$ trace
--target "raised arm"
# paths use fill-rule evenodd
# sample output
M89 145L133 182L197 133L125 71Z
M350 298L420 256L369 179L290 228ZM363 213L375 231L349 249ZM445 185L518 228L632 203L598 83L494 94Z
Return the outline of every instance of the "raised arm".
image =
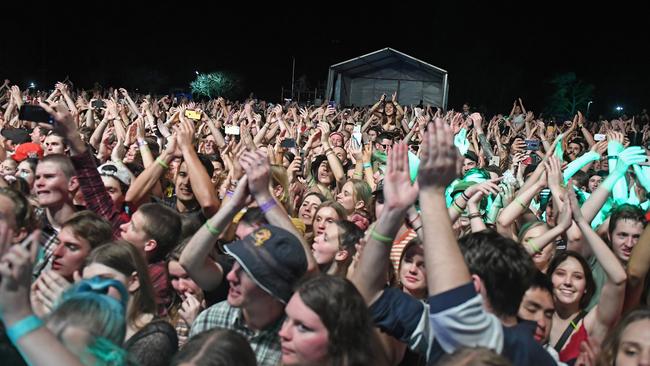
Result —
M192 237L183 250L179 259L179 263L188 273L193 280L204 290L209 291L218 287L223 280L223 268L209 257L210 252L214 249L217 239L228 227L235 215L244 207L249 199L249 193L246 175L240 179L240 181L232 197L224 203L214 216L209 219Z
M417 181L420 188L419 199L422 210L421 214L424 232L425 265L427 269L427 283L430 297L464 285L471 281L471 276L457 243L449 217L446 213L445 189L460 173L462 166L462 158L458 151L453 145L453 134L450 127L443 123L441 119L436 119L434 123L430 123L421 145L422 152Z
M599 341L602 341L609 330L615 323L620 315L624 299L625 285L627 276L623 267L617 258L607 245L592 229L590 223L586 220L582 214L574 192L570 192L570 202L574 217L584 237L596 258L604 270L607 276L607 280L603 286L598 305L588 313L585 319L585 327L591 338L592 336Z
M345 182L345 173L342 166L340 161L336 155L331 148L329 141L330 131L330 127L328 123L320 123L319 127L321 131L321 143L325 152L331 170L334 175L336 181L341 184Z
M289 218L288 214L272 195L269 188L270 176L270 166L267 154L261 150L253 152L245 152L241 158L240 162L248 177L248 183L249 189L270 224L280 227L292 233L300 240L306 255L308 263L308 272L313 273L318 271L318 266L313 256L311 247L305 240L295 227Z
M195 131L193 122L188 119L184 116L184 110L182 107L180 115L181 122L174 127L177 134L177 141L185 162L193 192L206 217L214 215L218 210L220 203L214 192L211 178L202 164L193 145L194 131Z
M390 267L389 255L393 241L404 220L408 208L415 202L418 192L417 184L412 185L410 180L407 147L403 144L396 144L388 155L387 170L383 181L384 207L379 218L371 230L361 256L360 262L351 279L366 301L370 305L381 295L387 280L387 271Z

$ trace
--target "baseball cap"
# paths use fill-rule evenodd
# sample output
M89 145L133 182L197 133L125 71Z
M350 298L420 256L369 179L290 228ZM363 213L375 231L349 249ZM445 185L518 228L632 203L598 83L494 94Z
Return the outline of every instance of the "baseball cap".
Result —
M286 305L293 293L293 288L297 281L307 272L307 258L300 241L295 235L281 228L270 225L264 225L242 239L224 246L224 250L236 260L256 284L263 290Z
M12 141L16 145L25 143L31 140L29 131L25 129L13 128L5 128L1 130L1 135L7 139Z
M35 143L29 142L27 143L23 143L17 146L14 154L12 157L15 161L19 162L23 160L29 158L33 158L40 159L44 156L44 151L41 145Z
M106 162L98 168L98 172L103 176L107 176L112 177L116 179L126 185L129 186L131 182L131 173L126 167L116 164L113 162Z

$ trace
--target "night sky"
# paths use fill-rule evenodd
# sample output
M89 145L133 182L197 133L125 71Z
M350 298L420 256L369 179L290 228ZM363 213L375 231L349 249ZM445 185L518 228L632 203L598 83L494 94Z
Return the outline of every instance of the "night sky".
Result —
M650 105L650 73L649 69L650 25L646 11L617 2L601 6L587 4L569 10L567 3L532 5L520 3L505 5L463 3L422 5L397 2L362 6L331 2L260 5L240 1L236 7L193 5L189 2L143 5L133 2L80 5L73 15L71 5L31 5L5 9L2 40L0 44L0 78L8 78L23 87L33 80L40 87L69 76L77 86L91 87L94 81L109 85L163 92L176 88L187 89L196 69L201 72L224 70L239 73L245 79L245 88L260 97L278 101L281 87L290 88L292 57L296 60L296 78L305 75L311 88L326 81L328 66L385 47L391 47L447 70L450 76L449 107L458 109L464 101L493 112L509 112L514 99L521 96L527 109L540 110L550 92L547 80L556 74L573 70L581 80L596 85L592 114L610 113L616 105L623 105L626 112L634 113Z

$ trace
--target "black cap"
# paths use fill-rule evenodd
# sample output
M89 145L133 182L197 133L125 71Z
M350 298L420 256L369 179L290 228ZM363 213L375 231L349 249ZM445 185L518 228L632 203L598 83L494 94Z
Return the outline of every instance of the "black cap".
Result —
M1 130L1 135L7 139L12 141L16 145L24 143L31 141L30 133L27 129L9 128L5 128Z
M291 233L281 228L269 225L264 225L243 239L224 246L225 251L233 257L260 288L285 304L288 302L293 293L293 288L297 281L307 272L307 258L303 247L299 239Z

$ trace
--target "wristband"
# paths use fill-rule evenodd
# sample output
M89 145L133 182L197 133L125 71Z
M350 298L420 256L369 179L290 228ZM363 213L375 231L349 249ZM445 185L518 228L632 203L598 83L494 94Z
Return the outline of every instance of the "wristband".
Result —
M275 199L271 198L270 200L260 205L260 209L261 209L263 213L267 213L269 211L275 206L277 205Z
M459 206L455 201L453 201L451 207L455 210L460 214L462 214L464 210L464 209Z
M477 218L482 218L482 214L479 212L475 212L477 213L472 213L468 215L469 220L470 219Z
M232 197L234 195L234 191L230 190L227 190L225 195L228 197Z
M219 235L221 231L214 227L209 224L209 220L207 220L204 225L207 230L212 234L215 235Z
M138 147L142 147L148 145L147 141L142 139L143 140L138 139L137 142Z
M24 318L17 322L9 328L6 331L8 337L14 345L17 345L18 340L29 333L43 326L43 321L33 314Z
M609 160L617 160L618 158L618 156L614 155L608 155L607 158Z
M363 164L363 168L365 169L372 168L372 164L368 162L364 163Z
M159 156L158 158L156 158L155 162L165 169L168 169L169 167L167 163L163 161Z
M470 199L471 198L467 196L464 191L462 193L461 191L461 196L465 201L469 201Z
M382 243L387 244L391 244L393 243L393 239L391 238L378 233L373 228L370 232L370 236L374 239Z
M540 253L541 251L535 244L532 240L533 239L528 239L527 242L528 245L533 249L534 253Z

